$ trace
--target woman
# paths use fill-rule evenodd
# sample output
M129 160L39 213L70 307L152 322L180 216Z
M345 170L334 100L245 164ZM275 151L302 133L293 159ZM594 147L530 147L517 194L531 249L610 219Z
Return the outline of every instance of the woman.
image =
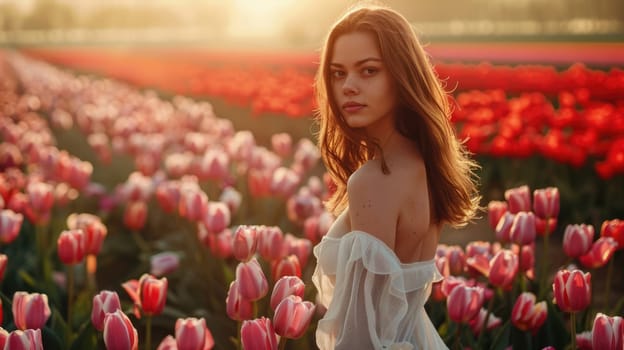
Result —
M382 7L365 7L351 10L333 26L326 40L316 80L320 122L319 142L324 162L337 187L327 206L337 217L329 232L313 250L318 263L312 280L319 291L320 302L329 310L318 324L316 342L321 349L445 349L445 345L430 321L423 307L431 291L431 284L442 279L435 266L434 257L443 225L462 226L474 216L479 203L473 170L476 166L456 138L449 120L450 112L447 97L408 21L395 11Z

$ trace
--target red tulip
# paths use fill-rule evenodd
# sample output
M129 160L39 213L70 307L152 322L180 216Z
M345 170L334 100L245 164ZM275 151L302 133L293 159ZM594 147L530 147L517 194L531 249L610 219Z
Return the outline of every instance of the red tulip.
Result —
M183 187L180 192L179 212L180 216L192 221L202 221L202 220L206 213L209 200L207 195L199 187L191 186Z
M137 231L142 229L145 225L147 218L147 204L142 201L134 201L127 204L124 213L124 223L126 227L132 230Z
M510 234L511 228L514 221L515 215L509 212L505 212L501 217L498 222L498 223L495 227L496 240L502 243L507 243L511 241Z
M178 350L178 346L177 345L176 340L173 336L169 335L166 336L166 337L162 339L161 343L158 345L157 350Z
M582 350L591 350L593 349L592 340L592 332L590 331L584 331L586 332L577 333L575 337L577 345L577 349Z
M290 255L277 261L272 261L272 272L273 280L275 281L284 276L294 276L301 277L301 267L298 259L296 255Z
M516 213L514 219L513 223L510 230L510 237L511 241L517 244L522 245L528 244L534 241L536 236L535 215L531 212L525 212L521 211Z
M8 256L4 254L0 254L0 281L1 283L4 278L4 277L8 262ZM0 323L1 325L1 321Z
M304 293L305 289L304 283L299 277L295 276L283 276L274 285L270 300L270 306L273 311L281 301L285 298L291 295L302 297Z
M534 212L536 216L543 219L551 218L555 218L559 215L560 199L558 188L554 187L549 187L547 188L534 190L533 195L533 206Z
M91 317L91 321L94 326L98 331L102 331L104 327L104 319L107 313L111 313L117 310L121 309L121 304L117 292L104 290L98 294L93 297Z
M605 220L602 225L600 235L603 237L613 237L618 244L618 250L624 249L624 220L615 219L613 220Z
M459 323L466 323L478 315L483 303L483 289L479 287L470 287L462 285L459 285L451 291L447 298L447 302L448 314L451 319L452 320Z
M591 225L580 224L582 225L568 225L565 230L563 240L563 250L569 257L574 258L578 257L587 253L591 248L594 236L594 227Z
M17 328L22 330L29 329L38 329L44 326L51 314L50 308L48 304L48 298L46 294L32 293L27 293L22 291L14 292L12 310L14 322Z
M43 345L41 333L41 329L33 329L19 330L12 331L5 339L4 349L17 350L43 350Z
M239 291L243 298L251 301L255 301L265 296L268 291L268 282L260 265L256 259L252 258L249 262L240 262L236 269L236 280L238 284Z
M508 203L508 210L513 214L515 214L522 211L527 212L531 211L531 199L529 187L525 185L519 187L506 190L504 194L505 199Z
M609 350L619 350L624 349L624 323L622 317L618 316L610 317L602 313L598 313L594 320L591 339L592 339L592 344L594 349Z
M518 270L518 256L510 250L504 250L499 251L490 261L489 266L489 280L492 285L506 289L508 289L512 284Z
M596 241L595 241L589 251L585 254L579 257L579 259L582 265L587 268L599 268L605 265L612 257L617 248L617 242L611 237L601 237Z
M284 235L281 229L276 226L260 226L258 229L258 244L257 249L261 257L268 261L278 260L284 256L283 248L284 242Z
M212 254L220 258L226 259L231 257L233 254L233 235L230 229L226 229L220 233L216 234L212 234L208 233L202 224L198 224L198 237L200 241L209 247Z
M74 230L66 230L61 233L57 241L57 250L59 258L63 264L72 265L82 262L85 255L85 237L84 232L80 229L76 229Z
M0 327L0 349L4 349L9 336L10 335L9 332L4 329L5 328Z
M523 292L517 299L512 310L511 321L517 328L523 331L531 331L534 335L543 324L547 317L547 306L545 300L535 304L536 298L534 294L529 292Z
M104 321L103 339L107 349L112 350L138 350L138 335L137 331L133 326L129 318L119 309L111 313L106 314Z
M178 269L180 262L180 258L178 254L171 252L161 252L150 257L150 274L159 277L172 272Z
M554 278L553 289L556 303L562 311L569 312L577 312L586 308L591 303L591 276L590 272L584 273L580 270L576 269L571 271L567 270L558 270Z
M231 216L230 211L228 207L225 203L219 202L208 202L206 212L203 218L203 223L210 234L211 233L217 233L221 232L230 225Z
M8 244L14 241L17 237L20 231L23 221L23 215L19 213L15 213L13 210L5 209L0 211L0 242L4 244Z
M250 319L252 316L253 310L253 306L252 302L242 297L239 291L238 283L235 279L230 285L226 299L226 312L229 317L234 320L239 321Z
M103 241L107 234L107 227L101 222L100 218L94 215L85 213L78 214L74 213L69 216L67 220L68 229L82 229L85 235L85 255L91 254L96 255L100 252Z
M537 235L542 236L542 237L547 234L552 234L555 230L557 226L558 221L557 218L555 218L543 219L536 216L535 218L536 230Z
M211 333L206 326L205 320L202 318L199 319L195 318L186 318L184 319L180 318L176 320L175 329L175 337L178 350L210 350L214 345L214 341Z
M300 338L305 332L309 325L315 309L314 304L308 301L304 301L298 296L290 295L281 301L275 309L275 314L273 318L275 330L277 334L285 338L296 339Z
M508 209L508 204L504 201L490 201L488 204L488 216L490 227L495 230L502 216L506 213Z
M477 254L466 259L466 265L471 276L475 276L480 274L487 277L489 275L490 267L490 260L487 255Z
M222 150L213 148L205 151L204 155L200 157L197 165L196 174L200 180L221 180L227 177L229 173L230 160L227 154Z
M255 226L240 225L235 232L233 240L233 253L236 259L240 261L247 262L253 257L256 252L258 243L258 234L257 230Z
M134 303L134 313L137 318L141 317L140 309L147 315L157 315L162 313L166 302L168 283L166 277L158 279L149 274L143 274L138 281L133 279L122 284L122 286L130 296Z
M243 321L241 329L241 338L243 349L248 350L276 350L278 345L276 333L275 332L270 319L262 317L258 319Z
M487 316L487 309L481 308L477 316L469 321L469 325L474 335L479 335L483 331L483 327L485 319ZM487 324L485 328L486 331L489 331L501 325L503 320L492 313L489 316Z
M47 183L36 181L38 182L31 182L26 188L30 218L35 224L42 224L49 221L50 211L54 203L53 186Z

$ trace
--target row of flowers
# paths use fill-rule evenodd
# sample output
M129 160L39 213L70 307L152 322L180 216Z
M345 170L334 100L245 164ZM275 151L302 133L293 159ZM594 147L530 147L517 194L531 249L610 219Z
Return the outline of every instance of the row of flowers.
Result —
M32 284L28 287L48 294L28 294L38 307L28 307L3 324L9 341L50 346L56 341L36 329L53 329L66 347L93 348L99 332L108 349L135 349L141 336L146 348L151 348L152 320L171 320L165 332L175 329L175 335L163 336L158 349L197 349L242 347L246 349L274 349L292 339L297 348L308 348L313 342L312 327L324 311L313 303L314 293L309 282L311 247L324 235L334 219L320 205L332 184L312 174L319 154L312 142L301 140L294 148L289 134L274 134L271 150L255 144L252 132L234 131L230 124L215 116L209 106L180 97L171 102L112 83L77 77L14 55L11 59L24 92L7 91L0 134L5 148L18 147L2 159L0 231L9 271L24 268L15 264L26 251L12 248L30 238L38 265L28 272L50 284ZM554 263L547 250L549 237L558 229L559 191L553 188L536 190L533 195L525 186L508 190L503 201L490 203L488 213L495 242L471 242L465 247L440 245L435 262L446 279L434 286L428 311L449 346L480 348L500 345L521 348L564 347L566 339L553 337L569 314L571 343L579 346L610 349L621 348L624 331L618 310L591 303L590 269L596 271L608 264L606 283L610 283L615 252L624 246L624 226L622 220L605 220L597 240L590 225L566 225L563 250L584 267ZM48 123L57 131L77 125L102 161L112 166L118 156L131 156L138 171L129 173L127 180L110 188L92 182L94 167L76 181L70 165L86 163L57 148ZM122 273L101 291L96 285L97 276L119 274L117 270L105 270L105 258L128 259L128 254L112 243L116 240L136 248L134 256L149 256L149 267L129 279ZM211 281L197 294L216 299L216 303L191 301L188 309L180 296L190 294L181 276L195 280L207 275ZM95 216L74 210L88 199L96 199ZM240 325L224 332L216 331L221 314ZM535 268L536 237L543 236L541 264ZM107 152L100 151L92 135L112 140ZM13 306L20 291L4 282L2 292L13 291ZM163 225L158 216L176 222L171 226ZM165 312L167 307L179 309L173 317ZM120 287L129 298L119 298ZM2 86L16 86L18 81L8 82ZM89 304L80 303L86 293ZM20 317L34 321L21 324ZM67 327L58 326L61 317ZM179 236L189 239L179 244ZM26 277L13 273L20 281ZM534 332L534 340L525 339ZM292 227L292 233L281 228Z
M452 117L462 138L467 139L470 150L478 154L522 158L537 155L578 168L589 161L601 178L609 179L624 172L624 112L621 97L624 93L624 73L616 67L607 72L589 69L581 64L576 64L563 71L557 71L553 66L496 66L485 63L477 65L439 63L436 68L448 87L453 88L456 102ZM189 55L159 50L159 59L151 52L109 52L98 50L53 50L31 49L26 52L30 55L73 68L92 71L129 82L136 86L154 88L179 94L200 96L221 97L232 103L250 106L254 114L275 113L296 117L311 116L314 108L312 84L316 58L309 54L296 54L260 59L251 54L245 64L231 56L192 51Z

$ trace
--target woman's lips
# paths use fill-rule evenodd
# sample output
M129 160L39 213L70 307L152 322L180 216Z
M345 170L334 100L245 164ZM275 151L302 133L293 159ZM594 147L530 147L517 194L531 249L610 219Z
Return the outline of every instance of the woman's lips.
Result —
M365 107L365 105L357 103L349 102L348 102L342 105L343 110L348 113L355 113L359 111Z

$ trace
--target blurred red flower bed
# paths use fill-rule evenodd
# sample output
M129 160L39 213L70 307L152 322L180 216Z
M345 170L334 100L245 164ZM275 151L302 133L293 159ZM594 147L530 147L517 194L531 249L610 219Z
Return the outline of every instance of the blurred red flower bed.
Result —
M455 107L452 117L460 136L467 140L467 146L474 153L499 157L525 158L536 154L577 168L589 162L601 178L607 179L624 172L624 70L615 66L606 70L589 68L580 62L564 68L548 65L497 65L490 63L453 63L437 62L436 70L453 94ZM211 51L199 49L175 48L112 49L108 48L38 48L23 50L28 55L77 70L94 72L144 88L153 88L170 93L199 97L218 97L237 105L250 107L254 115L269 113L284 115L293 118L312 117L314 108L313 80L319 54L312 52L295 52ZM447 45L431 49L447 59L454 57ZM504 58L505 47L494 47L493 57ZM606 46L606 52L614 51L612 46ZM478 58L474 52L468 58Z

